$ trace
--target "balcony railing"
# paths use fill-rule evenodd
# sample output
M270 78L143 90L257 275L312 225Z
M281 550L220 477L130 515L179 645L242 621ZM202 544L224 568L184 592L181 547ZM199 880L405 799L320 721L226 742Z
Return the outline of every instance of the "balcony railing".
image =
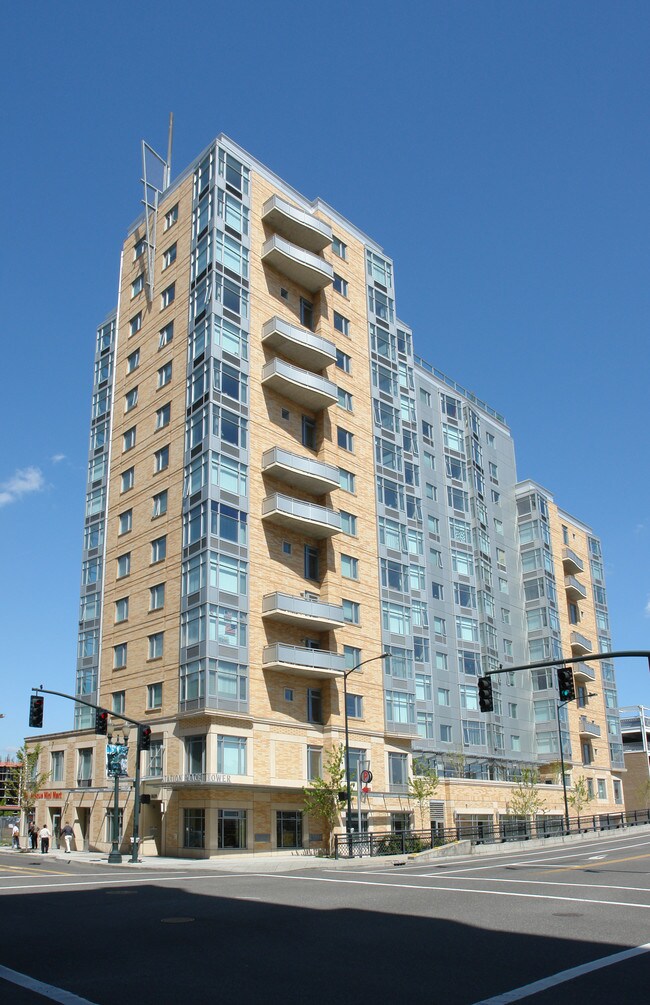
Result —
M575 631L571 632L571 646L575 655L579 656L586 653L593 652L593 645L591 641L580 633Z
M333 282L333 268L329 263L308 251L288 241L276 234L265 242L262 249L262 261L310 292L318 292Z
M311 411L316 412L326 408L338 401L338 393L336 385L331 381L319 375L295 366L276 357L263 366L262 373L262 384L283 396L295 401Z
M584 562L571 548L565 547L562 553L562 559L564 566L565 572L569 574L582 573L584 570Z
M307 457L296 454L278 447L265 451L262 457L262 470L264 474L270 475L295 487L316 495L322 495L331 491L339 486L339 471L336 466Z
M594 682L596 679L596 670L585 663L578 663L573 665L573 671L575 679L582 679Z
M589 721L585 715L579 715L579 734L591 737L601 737L601 726L592 721Z
M273 195L262 207L262 220L290 241L315 253L319 252L332 243L332 228L327 224L314 216L310 213L291 204L277 195Z
M262 616L271 620L312 628L318 631L324 631L341 627L344 623L342 606L327 603L276 592L264 596L262 606Z
M565 576L565 586L567 597L573 601L586 599L587 595L587 588L573 576Z
M330 537L341 532L341 518L339 512L330 508L307 502L277 493L273 493L262 501L262 519L275 523L317 539Z
M262 342L264 346L280 353L299 365L312 370L321 370L336 361L336 348L334 343L323 337L275 316L267 321L262 327Z
M282 643L277 643L263 648L262 663L263 669L280 671L315 678L334 678L342 676L346 668L346 660L344 654L327 651L289 645Z

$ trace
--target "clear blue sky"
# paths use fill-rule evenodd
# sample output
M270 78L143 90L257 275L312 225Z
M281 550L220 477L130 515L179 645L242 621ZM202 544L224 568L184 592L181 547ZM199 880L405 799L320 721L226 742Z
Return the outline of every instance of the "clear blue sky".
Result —
M73 689L94 330L115 304L120 250L127 225L140 213L140 139L165 151L168 113L175 112L174 170L179 171L222 130L306 195L323 197L378 241L396 261L398 313L416 332L416 351L504 413L515 436L520 478L531 477L550 489L561 506L591 525L603 539L614 648L650 649L648 416L649 210L650 5L646 2L478 2L380 2L184 3L25 2L5 10L2 80L2 366L0 374L0 666L0 758L27 732L27 697L33 683L68 691ZM650 703L650 678L645 662L618 664L620 703ZM47 699L46 730L70 727L72 705L60 699Z

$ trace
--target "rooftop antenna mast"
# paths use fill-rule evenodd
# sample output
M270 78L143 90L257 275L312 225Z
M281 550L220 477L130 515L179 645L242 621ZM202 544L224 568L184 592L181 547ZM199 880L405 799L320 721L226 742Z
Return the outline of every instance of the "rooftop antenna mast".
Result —
M171 159L173 128L173 113L170 113L168 136L168 147L166 160L143 140L142 147L143 176L141 180L144 188L143 202L145 214L146 238L146 276L145 287L147 299L150 304L153 300L157 223L159 198L169 186L171 178Z

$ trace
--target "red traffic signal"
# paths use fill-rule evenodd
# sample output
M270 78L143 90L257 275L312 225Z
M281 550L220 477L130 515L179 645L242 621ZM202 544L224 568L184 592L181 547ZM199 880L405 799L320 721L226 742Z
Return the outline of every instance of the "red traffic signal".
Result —
M97 709L95 719L95 732L99 735L106 735L108 728L108 720L109 716L108 712L102 709Z
M140 749L145 751L150 749L152 729L148 725L140 728L139 734L140 744Z
M42 728L43 724L44 702L44 698L33 694L30 698L29 723L29 728Z

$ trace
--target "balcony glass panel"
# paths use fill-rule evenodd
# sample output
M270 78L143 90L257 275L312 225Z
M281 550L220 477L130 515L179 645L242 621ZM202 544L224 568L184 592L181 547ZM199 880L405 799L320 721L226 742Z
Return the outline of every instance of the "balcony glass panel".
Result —
M341 518L338 512L330 508L307 502L277 493L275 493L263 499L262 510L262 518L278 524L295 530L317 539L328 537L341 532Z
M312 370L320 370L336 361L336 348L333 342L304 328L292 324L276 316L267 321L262 328L262 341L263 345L281 354L299 365Z
M272 669L292 673L303 676L332 678L342 676L345 669L345 656L341 653L335 653L326 651L277 643L264 648L262 664L264 669Z
M310 457L301 456L276 446L262 455L262 470L264 474L270 475L295 487L317 495L322 495L339 487L339 470L336 466L322 462Z
M276 234L266 241L262 249L262 258L263 262L289 278L303 288L311 292L318 292L333 282L333 268L329 263L308 251L288 241Z
M319 252L332 243L332 230L330 226L307 211L295 206L275 194L264 205L262 211L262 219L267 224L290 241L315 253Z
M336 385L325 378L311 372L295 366L276 357L267 363L262 370L262 381L263 385L315 412L328 407L338 401L338 393Z

